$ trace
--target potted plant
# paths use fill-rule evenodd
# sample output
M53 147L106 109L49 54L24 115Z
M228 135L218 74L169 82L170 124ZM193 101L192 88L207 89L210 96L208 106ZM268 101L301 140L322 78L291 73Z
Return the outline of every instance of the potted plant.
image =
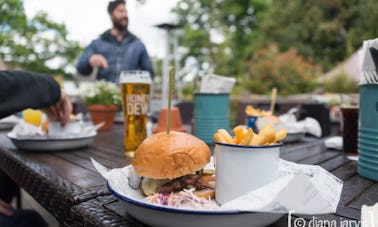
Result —
M100 81L95 81L92 85L87 87L84 91L83 96L84 101L90 114L92 120L94 124L98 124L104 122L104 125L100 129L100 131L108 131L111 129L114 122L115 114L120 104L120 94L118 86L116 84L102 80Z

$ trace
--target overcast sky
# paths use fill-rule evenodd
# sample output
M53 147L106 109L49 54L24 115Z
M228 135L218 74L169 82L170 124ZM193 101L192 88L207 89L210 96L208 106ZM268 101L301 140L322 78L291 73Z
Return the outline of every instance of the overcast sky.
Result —
M111 23L106 10L108 0L24 0L24 7L28 17L32 16L38 11L42 10L47 12L52 20L59 22L64 22L69 32L69 39L78 41L84 46L88 45L92 39L96 38L100 34L107 29L111 27ZM127 5L129 16L129 30L139 37L145 44L150 55L153 56L164 57L164 45L165 41L163 32L153 27L153 25L165 22L174 22L174 16L169 12L179 0L147 0L145 4L141 5L134 0L128 0Z

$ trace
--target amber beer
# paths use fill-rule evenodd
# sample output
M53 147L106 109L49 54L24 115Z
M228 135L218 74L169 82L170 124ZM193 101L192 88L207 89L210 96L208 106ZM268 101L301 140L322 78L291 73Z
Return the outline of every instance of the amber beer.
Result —
M124 117L124 125L125 129L124 138L124 150L127 155L132 155L141 142L147 137L147 126L149 106L150 95L151 79L149 73L145 71L126 71L121 73L120 78L120 86L121 94L122 106Z

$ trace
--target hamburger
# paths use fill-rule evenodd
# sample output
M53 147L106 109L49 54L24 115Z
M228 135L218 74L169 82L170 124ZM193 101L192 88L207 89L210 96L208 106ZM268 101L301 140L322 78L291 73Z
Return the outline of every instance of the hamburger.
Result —
M142 177L141 188L144 194L148 196L157 193L171 193L178 192L184 189L195 189L194 194L204 198L214 197L214 176L211 176L203 174L203 168L210 160L210 151L208 146L201 140L189 134L181 132L170 132L169 134L162 132L153 135L144 140L136 150L132 161L132 165L136 174Z

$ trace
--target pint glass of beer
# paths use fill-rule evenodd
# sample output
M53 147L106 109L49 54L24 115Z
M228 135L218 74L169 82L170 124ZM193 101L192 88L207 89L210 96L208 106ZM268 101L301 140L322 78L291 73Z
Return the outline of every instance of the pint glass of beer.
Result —
M120 76L120 86L121 94L122 106L124 117L124 125L125 129L124 138L124 150L127 155L133 155L133 153L139 145L147 136L147 126L149 106L150 94L151 80L149 72L143 71L123 71Z

